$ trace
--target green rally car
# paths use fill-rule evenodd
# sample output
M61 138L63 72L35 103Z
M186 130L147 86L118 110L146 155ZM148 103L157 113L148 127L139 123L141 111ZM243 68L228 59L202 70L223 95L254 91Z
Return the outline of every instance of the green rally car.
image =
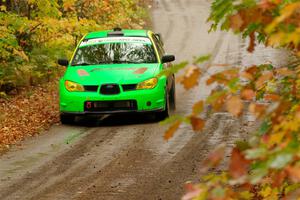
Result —
M59 59L58 64L68 67L60 82L60 114L62 124L69 124L73 122L76 116L83 115L96 115L141 112L143 113L150 112L154 113L158 120L162 120L168 116L171 109L175 109L175 79L173 74L166 76L157 76L164 69L171 67L171 62L175 60L175 56L171 55L166 55L163 47L163 43L159 35L147 30L124 30L117 28L113 30L94 32L90 33L83 37L75 51L73 56L70 62L64 59Z

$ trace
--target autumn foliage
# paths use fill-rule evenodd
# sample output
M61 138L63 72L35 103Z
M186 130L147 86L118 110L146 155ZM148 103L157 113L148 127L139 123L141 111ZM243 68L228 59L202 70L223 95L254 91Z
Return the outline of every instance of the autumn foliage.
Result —
M174 116L168 121L174 124L167 130L166 139L173 135L180 123L190 123L194 131L201 131L205 125L205 119L199 118L207 106L212 109L212 113L226 110L234 117L239 117L250 113L256 120L257 128L247 141L237 141L235 146L232 150L227 169L219 173L208 173L209 169L217 166L224 158L224 146L220 147L210 154L207 159L202 165L203 176L198 184L187 183L187 192L183 199L196 199L200 200L205 199L221 200L234 199L296 199L300 197L300 73L299 57L300 53L300 0L262 0L258 1L214 0L211 9L211 14L208 20L212 23L211 30L220 29L237 33L249 39L248 51L253 52L256 44L261 43L267 46L285 48L294 53L298 62L277 68L269 64L263 64L252 66L224 66L224 70L212 75L206 80L206 85L219 85L218 89L213 90L207 99L196 103L191 114L185 117ZM179 80L187 90L196 86L203 72L199 71L201 63L210 57L199 57L200 62L193 63Z
M144 8L144 1L136 0L35 0L0 0L0 98L4 97L12 92L15 93L21 87L35 85L52 80L60 71L56 63L57 58L65 57L70 58L73 50L82 36L88 32L117 27L128 28L141 28L145 26L145 20L147 13Z

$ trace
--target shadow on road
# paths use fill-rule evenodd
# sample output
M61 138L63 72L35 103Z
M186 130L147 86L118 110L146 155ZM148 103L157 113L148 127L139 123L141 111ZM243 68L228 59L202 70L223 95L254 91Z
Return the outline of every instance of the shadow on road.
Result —
M147 115L143 114L119 114L121 115L117 115L109 116L111 115L100 117L78 117L73 125L73 126L90 127L106 127L121 126L132 125L157 123L158 122L155 118L154 115L148 114Z

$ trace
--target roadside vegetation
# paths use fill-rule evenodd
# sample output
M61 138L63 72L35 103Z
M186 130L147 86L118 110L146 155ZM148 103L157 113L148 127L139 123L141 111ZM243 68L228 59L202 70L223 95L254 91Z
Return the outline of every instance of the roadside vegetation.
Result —
M276 48L283 48L292 52L296 58L296 62L275 68L271 63L252 66L236 66L220 65L225 70L212 75L207 81L207 85L219 85L219 89L213 90L208 98L204 101L199 101L194 105L192 114L186 117L175 116L167 121L173 123L165 135L165 139L170 139L181 123L190 123L195 131L201 131L205 125L205 119L201 118L201 114L206 106L212 107L212 111L209 115L225 109L235 117L240 117L246 113L251 113L256 119L258 126L247 141L237 141L235 146L232 150L227 169L220 172L210 173L210 169L216 168L224 159L225 146L221 146L211 153L201 167L201 172L206 175L201 177L201 182L197 184L186 184L187 192L183 200L194 199L200 200L209 199L216 200L239 199L271 199L298 199L300 195L300 64L299 60L300 52L300 0L262 0L258 1L250 0L245 1L229 0L213 0L211 7L211 14L208 20L212 22L211 31L219 29L226 31L232 31L241 35L249 41L248 51L253 52L257 43ZM192 67L188 67L185 74L180 80L186 89L195 88L202 73L200 69L201 62L209 59L209 57L202 57L194 62ZM177 68L183 68L184 64Z
M88 32L106 29L111 29L115 27L130 28L145 28L150 20L147 7L150 1L134 0L32 0L1 0L0 5L0 123L0 146L11 144L27 135L32 135L37 133L57 121L58 114L57 108L58 104L57 83L58 77L63 73L64 69L56 64L57 58L70 58L73 51L82 36Z

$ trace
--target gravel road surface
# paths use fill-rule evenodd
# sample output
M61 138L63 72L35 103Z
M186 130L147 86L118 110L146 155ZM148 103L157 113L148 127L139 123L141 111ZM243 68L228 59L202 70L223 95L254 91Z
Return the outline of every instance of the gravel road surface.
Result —
M180 199L184 192L183 186L186 181L197 181L199 177L199 170L201 163L210 151L220 144L225 143L227 147L231 147L236 139L247 137L242 127L252 122L251 117L245 115L241 120L235 120L229 115L225 113L217 113L208 120L205 130L201 133L194 133L188 125L182 125L174 137L167 142L163 140L163 134L167 127L163 127L146 116L128 116L108 117L102 120L86 121L82 120L75 126L56 125L46 132L36 137L28 139L12 149L0 158L0 200L60 200L73 199L138 200L142 199L151 200L169 200ZM194 56L211 53L213 58L204 68L209 64L218 63L224 63L237 65L258 63L271 60L278 55L271 50L258 49L256 55L248 55L245 51L245 42L230 33L217 32L208 34L209 25L205 23L209 13L210 1L202 0L156 0L153 10L153 22L155 31L163 35L167 51L176 55L178 62L185 60L191 60ZM193 102L206 97L211 89L205 86L205 81L209 75L220 68L212 68L208 70L200 81L200 86L190 91L184 91L181 86L177 85L177 113L186 114L190 112ZM280 57L284 57L281 52ZM279 62L284 62L282 58Z

